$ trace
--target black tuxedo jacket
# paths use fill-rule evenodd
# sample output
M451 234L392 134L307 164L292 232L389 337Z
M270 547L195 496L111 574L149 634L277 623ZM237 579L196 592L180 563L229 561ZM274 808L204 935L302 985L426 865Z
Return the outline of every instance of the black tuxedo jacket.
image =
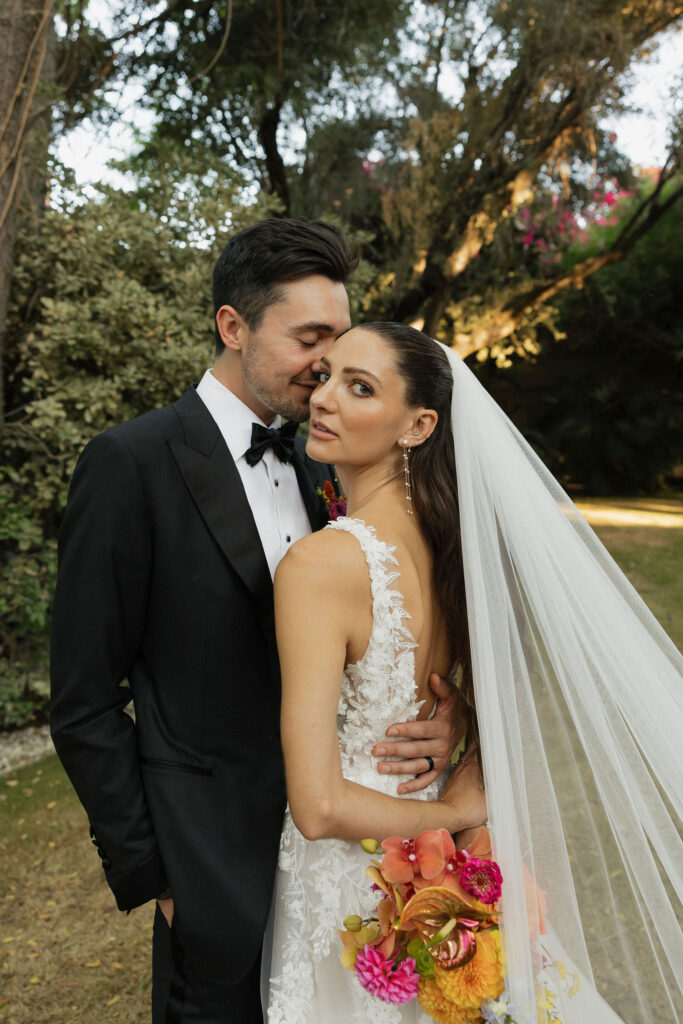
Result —
M106 431L87 445L75 469L62 530L52 645L52 733L56 749L89 816L93 840L120 909L128 911L171 887L175 903L175 925L190 966L219 981L237 982L256 958L268 913L285 801L285 785L279 735L280 679L274 629L272 580L240 478L217 425L192 387L175 404ZM327 522L325 507L314 491L332 471L307 459L299 439L293 462L313 530ZM136 723L123 711L133 693Z

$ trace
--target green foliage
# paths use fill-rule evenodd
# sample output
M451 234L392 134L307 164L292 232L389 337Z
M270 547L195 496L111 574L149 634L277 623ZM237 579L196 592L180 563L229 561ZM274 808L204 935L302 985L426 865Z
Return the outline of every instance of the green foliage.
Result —
M19 475L7 467L0 467L0 549L4 556L0 562L0 729L22 725L29 721L44 717L47 693L47 667L43 637L47 627L50 603L56 570L56 543L52 540L44 540L40 523L33 515L29 506L16 498Z
M513 222L521 206L560 195L577 213L594 178L613 178L628 186L629 165L602 122L623 107L623 72L680 13L678 0L580 1L558 6L556 0L420 0L405 2L342 0L298 4L216 3L160 7L148 1L133 8L122 4L117 17L122 40L114 75L137 75L146 86L142 102L155 116L152 140L169 139L189 152L212 154L282 201L285 210L295 216L341 216L348 225L373 237L364 250L376 273L363 308L370 318L424 323L426 330L466 353L501 342L518 351L534 351L536 329L551 322L552 312L523 312L515 318L515 340L509 343L510 327L488 333L498 314L522 303L528 289L560 274L561 266L544 263L531 246L524 246Z
M156 138L169 139L191 150L204 146L286 201L288 185L281 150L284 139L289 152L299 147L302 124L308 134L315 126L348 113L349 101L359 103L372 91L399 50L399 29L405 24L412 6L403 0L374 0L321 0L314 4L269 4L248 0L229 5L224 1L215 4L171 5L160 16L156 4L147 3L150 29L141 33L145 46L124 47L117 64L121 71L138 74L147 84L144 101L157 115ZM132 17L140 26L149 21L139 4ZM121 29L131 24L131 16L122 5L119 16ZM309 206L305 215L316 216Z
M683 423L679 414L683 397L683 328L679 293L683 270L683 211L678 203L637 243L628 260L607 266L587 279L582 290L565 293L558 301L557 327L563 339L556 343L547 331L539 333L540 353L533 364L516 361L512 369L499 371L490 366L479 369L487 385L537 447L555 474L593 494L652 492L683 462ZM602 250L631 212L628 205L621 212L619 222L592 231L583 249L571 254L576 261Z

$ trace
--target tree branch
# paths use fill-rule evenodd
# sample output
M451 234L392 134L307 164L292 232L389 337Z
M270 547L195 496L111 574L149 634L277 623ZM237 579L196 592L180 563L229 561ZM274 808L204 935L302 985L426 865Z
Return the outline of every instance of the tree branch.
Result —
M266 159L266 168L270 183L270 190L282 200L285 208L285 214L288 215L290 207L290 201L285 166L277 145L277 133L282 105L282 100L278 97L272 107L267 108L259 126L259 140L264 150Z
M217 63L225 49L231 29L233 14L233 0L228 0L225 25L223 34L218 49L209 63L204 69L188 80L188 84L191 84L210 73Z
M41 42L51 14L54 0L44 0L43 10L38 26L29 46L26 57L13 94L6 109L5 116L0 124L0 145L4 136L14 111L14 107L24 87L36 46ZM42 59L38 64L42 66Z
M49 17L52 5L52 0L47 0L39 26L29 48L32 55L37 44L39 46L38 57L35 63L25 99L24 107L17 130L14 144L9 154L0 168L0 180L4 177L14 162L14 168L3 208L0 211L0 231L3 226L14 201L21 168L21 153L26 133L26 128L36 91L39 83L47 49L46 20L45 11ZM27 71L27 65L25 61L21 74L23 80ZM23 89L25 81L21 81Z
M653 200L661 191L659 183L656 190L642 202L614 243L603 252L588 258L554 280L534 286L515 299L510 306L493 314L487 321L469 333L460 332L455 336L453 348L463 357L501 341L512 334L525 314L531 309L544 303L561 291L571 287L580 287L589 276L608 265L619 262L627 257L638 240L646 234L652 227L683 195L683 184L673 191L664 202L657 204ZM646 217L641 216L647 211Z

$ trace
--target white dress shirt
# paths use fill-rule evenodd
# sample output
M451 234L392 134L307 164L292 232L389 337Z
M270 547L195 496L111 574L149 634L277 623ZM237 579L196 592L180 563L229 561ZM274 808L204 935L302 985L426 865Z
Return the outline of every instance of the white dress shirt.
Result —
M299 488L295 470L291 463L284 465L269 447L259 462L253 467L246 462L245 454L251 445L252 423L263 423L250 409L218 380L209 368L205 373L197 388L197 393L215 421L227 445L241 478L272 577L279 562L293 542L311 532L311 527ZM278 415L270 426L277 429L282 422Z

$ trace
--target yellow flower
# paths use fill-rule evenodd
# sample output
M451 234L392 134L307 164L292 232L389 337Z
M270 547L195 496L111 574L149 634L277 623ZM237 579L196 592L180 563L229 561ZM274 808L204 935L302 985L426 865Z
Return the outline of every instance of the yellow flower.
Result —
M354 946L345 946L340 957L342 965L346 970L354 970L355 962L360 951L358 947Z
M500 953L500 937L497 929L486 929L478 932L476 936L476 952L472 960L460 967L448 971L436 965L435 980L448 999L458 1006L467 1008L478 1009L485 998L497 998L503 991L504 984Z
M421 981L419 987L418 1000L422 1007L433 1019L441 1024L470 1024L471 1020L476 1019L470 1010L455 1005L446 997L437 983L432 979Z
M561 1024L554 1002L557 998L556 994L552 992L546 987L541 988L537 986L536 997L538 1020L538 1024L547 1024L548 1021L557 1022L557 1024Z
M358 953L366 944L375 945L382 937L379 925L374 921L356 931L342 930L337 931L344 947L340 955L342 966L348 970L353 970Z

